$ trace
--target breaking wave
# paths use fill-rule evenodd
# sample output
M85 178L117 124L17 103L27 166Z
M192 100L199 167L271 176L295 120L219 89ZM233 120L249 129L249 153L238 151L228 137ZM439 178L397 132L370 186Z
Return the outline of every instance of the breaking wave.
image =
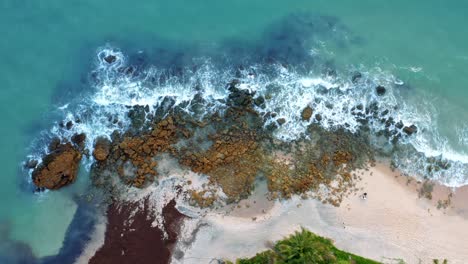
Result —
M70 139L76 133L86 133L86 148L92 151L94 139L101 136L110 137L115 130L124 131L131 127L129 112L134 106L144 106L147 114L163 114L176 107L185 112L201 119L206 114L226 109L230 83L235 80L236 87L254 93L255 109L265 120L265 129L275 127L274 134L277 139L284 141L293 141L301 137L310 138L306 128L314 122L329 130L343 128L351 132L369 135L376 149L388 155L399 169L409 174L435 179L450 186L458 186L466 183L468 172L468 154L461 152L456 152L439 132L434 117L436 110L429 103L409 104L401 90L403 82L391 74L378 69L360 69L352 68L345 72L324 72L311 68L306 71L281 63L262 63L236 67L229 65L220 67L211 62L209 58L197 58L192 61L198 67L187 67L176 73L153 66L139 68L130 64L130 59L119 49L108 46L98 49L95 61L96 67L89 77L94 90L55 110L63 116L44 137L52 138L56 136ZM466 145L467 127L460 127L458 131L460 143ZM314 111L309 121L302 118L300 113L308 106ZM410 126L416 126L417 132L404 132ZM376 87L384 89L377 92ZM67 123L74 124L67 128ZM92 164L88 158L87 165Z

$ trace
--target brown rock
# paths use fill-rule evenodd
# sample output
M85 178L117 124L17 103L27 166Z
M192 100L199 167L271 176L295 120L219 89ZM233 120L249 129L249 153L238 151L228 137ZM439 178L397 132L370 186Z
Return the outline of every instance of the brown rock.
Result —
M110 141L106 138L101 137L97 139L94 146L93 155L94 158L99 161L104 161L108 158L110 151Z
M66 144L61 144L52 152L44 157L42 163L33 171L32 176L33 182L37 187L51 189L58 189L73 182L75 179L82 156L80 152L70 143L64 143Z
M307 107L303 109L301 116L302 116L302 120L307 121L309 121L313 113L312 107L308 106Z
M127 136L119 143L114 143L114 148L103 149L103 151L95 146L95 156L96 160L101 157L104 161L110 155L115 159L119 159L124 161L128 160L136 171L136 178L126 179L123 173L123 169L118 168L119 176L128 184L140 188L145 186L157 176L157 172L155 168L157 164L150 158L164 152L171 152L171 145L176 141L176 132L177 128L172 117L169 117L154 125L152 131L147 133L136 136ZM97 154L102 154L102 156L97 158ZM112 166L112 162L106 165ZM96 153L97 150L101 153Z

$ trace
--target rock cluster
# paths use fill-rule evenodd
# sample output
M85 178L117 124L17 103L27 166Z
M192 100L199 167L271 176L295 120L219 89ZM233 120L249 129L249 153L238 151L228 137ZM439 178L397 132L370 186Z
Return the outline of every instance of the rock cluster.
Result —
M332 159L335 166L339 166L343 164L349 163L352 159L353 158L351 153L347 151L339 150L335 152Z
M111 149L112 157L109 164L110 168L117 164L117 171L120 177L128 184L138 187L142 187L153 180L157 173L155 169L157 163L154 159L155 156L161 153L173 150L171 146L175 142L177 129L173 117L168 117L153 126L152 130L149 133L138 136L126 136L120 141L114 141ZM135 173L134 177L126 177L125 170L125 166L126 164L135 169ZM105 153L104 145L98 151Z
M260 159L258 149L258 145L255 132L247 130L232 130L224 133L211 135L210 139L215 143L205 152L199 153L186 152L179 162L184 165L190 167L191 171L203 173L209 175L211 183L219 185L230 201L235 201L249 194L260 166Z
M255 93L248 90L236 88L239 82L238 80L233 80L229 85L229 89L230 93L228 97L229 101L229 104L235 107L251 107L254 101L253 97ZM258 102L258 100L257 99L257 104L261 104L264 102Z
M200 120L177 109L171 109L170 115L160 121L157 117L169 112L166 108L159 116L158 109L150 113L148 106L139 106L129 107L128 117L132 120L132 126L124 133L114 132L110 139L104 138L95 139L92 155L95 161L91 178L96 186L112 189L117 177L126 185L142 188L156 180L158 175L157 166L161 153L173 157L183 166L194 172L206 175L209 181L204 187L192 190L188 186L186 195L202 208L213 205L218 198L216 191L220 188L227 198L227 202L235 202L248 196L253 188L255 179L263 176L267 181L271 198L287 198L295 194L301 194L326 188L334 198L322 198L335 205L343 194L351 186L352 178L349 173L358 165L358 156L363 156L366 149L361 142L353 146L350 142L358 142L353 134L341 131L326 131L314 122L309 127L307 132L324 144L306 139L295 143L282 143L274 140L269 130L264 129L263 117L254 111L254 107L263 107L268 98L258 97L254 99L254 93L237 88L238 81L233 81L229 86L228 108L221 113L215 113ZM84 144L87 135L75 134L71 139L72 143L62 143L60 139L52 140L49 147L51 152L34 171L33 178L37 186L52 189L56 189L69 183L75 179L81 155L85 153ZM354 108L355 115L365 121L370 118L386 116L375 102L365 106L359 105ZM302 121L310 121L313 117L318 121L322 120L322 116L314 113L312 107L308 106L301 111ZM280 149L294 160L290 163L283 163L276 160L275 151ZM276 112L267 115L276 119L276 126L293 121L278 117ZM402 123L399 129L410 135L418 130L414 127L404 127ZM392 120L392 125L399 125Z
M268 166L264 171L266 177L271 198L288 198L294 195L309 196L309 195L322 201L337 206L340 204L344 196L353 190L354 183L354 179L351 174L356 168L361 168L372 157L366 144L357 140L354 135L341 130L333 132L326 131L317 125L312 125L309 132L316 138L318 142L328 142L325 144L316 144L310 141L304 140L295 143L281 151L282 146L276 146L272 149L279 150L283 153L288 153L288 158L284 158L283 154L279 155L275 154L262 163Z
M34 170L32 174L32 178L35 185L39 188L58 189L73 182L75 180L78 170L82 155L78 149L70 143L64 143L53 146L54 150L45 156L41 164L36 168Z

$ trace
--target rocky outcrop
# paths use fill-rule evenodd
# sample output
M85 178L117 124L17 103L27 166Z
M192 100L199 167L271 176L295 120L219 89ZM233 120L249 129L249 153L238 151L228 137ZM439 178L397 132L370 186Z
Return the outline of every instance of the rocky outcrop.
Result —
M32 172L32 178L35 185L40 188L54 189L58 189L71 183L75 180L78 170L82 155L71 143L64 143L57 145L53 151L44 157L42 163Z
M93 153L93 157L98 161L105 161L108 157L110 153L110 145L111 143L107 138L101 137L97 139L95 143Z

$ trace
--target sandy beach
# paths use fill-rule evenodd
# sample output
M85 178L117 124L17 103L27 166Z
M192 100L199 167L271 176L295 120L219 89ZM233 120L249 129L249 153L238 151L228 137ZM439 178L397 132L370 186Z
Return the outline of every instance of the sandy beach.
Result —
M408 183L408 177L398 175L382 163L363 174L363 180L359 184L368 194L368 199L363 200L356 196L348 197L340 208L336 209L336 215L352 238L348 241L336 239L336 245L342 248L371 258L385 260L381 257L390 257L401 258L410 263L418 263L419 259L424 263L429 263L434 259L448 259L450 263L465 263L468 258L468 252L465 246L468 242L468 217L467 212L468 188L465 187L454 189L439 185L435 185L431 200L417 197L422 184L414 180ZM437 209L438 201L446 200L451 190L453 193L450 205L445 209ZM366 237L366 239L359 239L359 237Z
M357 185L362 191L346 198L340 207L325 205L315 200L302 200L297 197L287 201L272 203L261 201L255 194L244 204L252 204L256 200L254 207L241 206L228 215L210 213L202 220L209 224L200 229L196 239L183 258L175 263L205 263L209 259L224 257L232 260L243 256L247 257L267 248L269 243L285 236L303 226L318 234L333 239L337 247L360 255L387 263L397 263L401 258L408 263L432 263L433 259L448 259L450 263L465 263L468 258L468 251L464 245L468 245L468 186L454 189L435 184L431 200L418 197L418 191L423 184L401 175L396 171L392 171L388 165L380 163L366 171L358 171L362 179ZM453 192L450 204L447 208L437 209L438 201L446 200L450 192ZM366 200L360 197L365 191L368 195Z

